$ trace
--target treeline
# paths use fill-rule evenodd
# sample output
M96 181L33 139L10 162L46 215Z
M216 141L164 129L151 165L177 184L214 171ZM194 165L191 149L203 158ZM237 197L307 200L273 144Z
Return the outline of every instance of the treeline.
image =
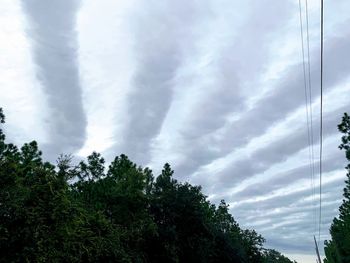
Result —
M187 183L181 183L173 178L173 172L169 164L165 164L161 174L155 179L150 169L137 166L124 155L115 158L108 168L100 154L94 153L74 167L69 156L60 156L56 165L43 161L36 142L24 144L20 149L10 143L6 143L4 132L0 128L0 262L250 262L259 263L272 262L292 262L277 251L263 248L264 239L253 230L245 230L241 228L228 211L228 205L223 201L217 206L209 202L199 186L193 186ZM5 118L0 108L0 121L4 123Z

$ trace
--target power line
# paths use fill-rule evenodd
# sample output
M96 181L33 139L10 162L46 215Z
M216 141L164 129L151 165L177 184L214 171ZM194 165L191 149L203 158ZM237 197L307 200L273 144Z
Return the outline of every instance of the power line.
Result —
M314 152L314 146L313 125L313 120L312 99L312 91L311 70L311 66L310 51L309 30L309 21L308 4L308 0L305 0L306 25L307 45L307 53L308 73L309 95L309 103L310 121L311 149L311 160L312 158L311 165L312 165L311 180L313 196L313 200L315 204L316 203L315 194L316 196L315 185L315 173ZM316 207L315 205L314 216L314 220L315 232L316 234Z
M316 201L315 197L314 176L314 167L313 144L313 137L312 120L311 101L311 80L310 63L309 47L308 24L308 19L307 22L307 28L308 60L308 75L309 79L307 82L307 76L306 72L305 59L304 36L302 9L301 0L299 0L299 11L300 27L301 45L303 65L304 92L305 100L305 106L308 142L309 159L310 173L311 184L312 194L312 200ZM316 211L315 209L313 215L315 233L317 228L316 217ZM308 94L308 90L307 86L309 86L309 97ZM306 14L308 15L308 11ZM316 205L315 208L316 209Z
M322 143L323 137L323 43L324 27L323 22L324 24L324 5L323 0L321 0L321 29L320 40L321 44L320 55L320 149L319 162L320 182L319 193L320 197L319 202L319 228L318 239L320 243L321 224L322 212L322 161L323 141Z

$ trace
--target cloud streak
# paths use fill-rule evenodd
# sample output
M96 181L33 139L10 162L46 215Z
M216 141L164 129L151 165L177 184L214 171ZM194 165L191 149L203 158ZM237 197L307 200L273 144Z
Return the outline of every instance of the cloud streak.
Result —
M161 3L156 1L152 1L144 6L141 5L136 11L135 18L132 25L134 39L133 43L134 54L136 66L132 80L132 87L127 98L127 112L128 116L123 141L119 147L120 151L125 152L140 163L145 165L149 160L149 152L152 139L159 133L164 119L172 101L173 93L173 86L177 71L182 62L184 53L184 48L190 45L193 40L191 30L197 19L201 18L203 10L199 6L203 4L180 1L175 2L171 1L166 1Z
M47 127L49 130L49 143L45 147L45 156L52 160L56 158L58 154L65 152L73 153L81 147L85 139L85 133L86 119L82 105L81 88L79 78L79 68L77 62L77 47L75 26L76 20L76 13L79 7L79 0L56 0L50 1L26 0L22 2L23 9L28 21L28 28L27 33L31 41L33 52L33 56L37 69L37 76L47 97L50 119L49 117Z

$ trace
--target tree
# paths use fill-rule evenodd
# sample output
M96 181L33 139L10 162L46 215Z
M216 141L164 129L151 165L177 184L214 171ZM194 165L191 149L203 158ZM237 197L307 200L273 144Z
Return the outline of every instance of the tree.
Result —
M284 256L279 252L273 249L264 249L263 254L263 263L296 263L295 261L291 261L291 260Z
M244 233L240 228L228 211L228 207L223 200L217 208L208 201L201 191L200 187L191 185L187 183L183 184L172 178L174 173L169 164L165 164L161 174L157 177L152 194L150 210L158 227L158 236L152 240L152 246L150 250L152 262L255 262L248 259L248 251L253 243L245 244ZM258 254L256 258L262 255Z
M346 158L349 162L349 163L346 167L347 173L347 178L345 182L345 186L343 194L344 198L340 207L339 208L339 217L334 219L330 229L330 233L332 238L331 240L325 242L325 251L326 257L325 262L329 263L332 262L338 262L343 263L350 262L350 116L346 112L342 118L342 122L338 126L338 130L343 134L342 138L342 142L339 147L339 149L344 150Z
M109 223L105 218L97 213L89 213L70 193L70 186L66 181L74 175L65 176L75 170L70 168L69 160L60 159L58 173L53 165L42 161L41 154L35 141L23 145L20 150L12 144L6 144L6 138L0 128L0 262L91 262L121 259L128 258L120 244L120 235ZM0 109L0 122L4 124L4 117Z

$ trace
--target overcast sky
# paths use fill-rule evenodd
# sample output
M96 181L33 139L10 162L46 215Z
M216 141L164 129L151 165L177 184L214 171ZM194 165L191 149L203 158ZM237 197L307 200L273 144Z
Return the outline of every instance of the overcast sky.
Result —
M80 158L99 150L108 160L123 152L140 165L152 167L156 175L166 161L174 167L176 178L203 186L203 190L214 203L224 198L230 205L231 211L242 227L255 229L267 239L267 246L275 248L303 262L314 262L313 236L315 231L316 203L310 177L298 0L247 0L243 1L221 0L82 0L0 0L0 103L7 117L6 132L10 141L20 144L34 139L39 142L47 159L54 160L61 153L71 153ZM325 1L324 157L322 239L328 238L328 228L341 202L344 177L345 156L337 148L340 136L336 127L345 111L350 112L350 2L346 0ZM309 0L309 19L313 121L316 158L319 150L319 14L320 10L319 1ZM313 184L317 187L318 174Z

